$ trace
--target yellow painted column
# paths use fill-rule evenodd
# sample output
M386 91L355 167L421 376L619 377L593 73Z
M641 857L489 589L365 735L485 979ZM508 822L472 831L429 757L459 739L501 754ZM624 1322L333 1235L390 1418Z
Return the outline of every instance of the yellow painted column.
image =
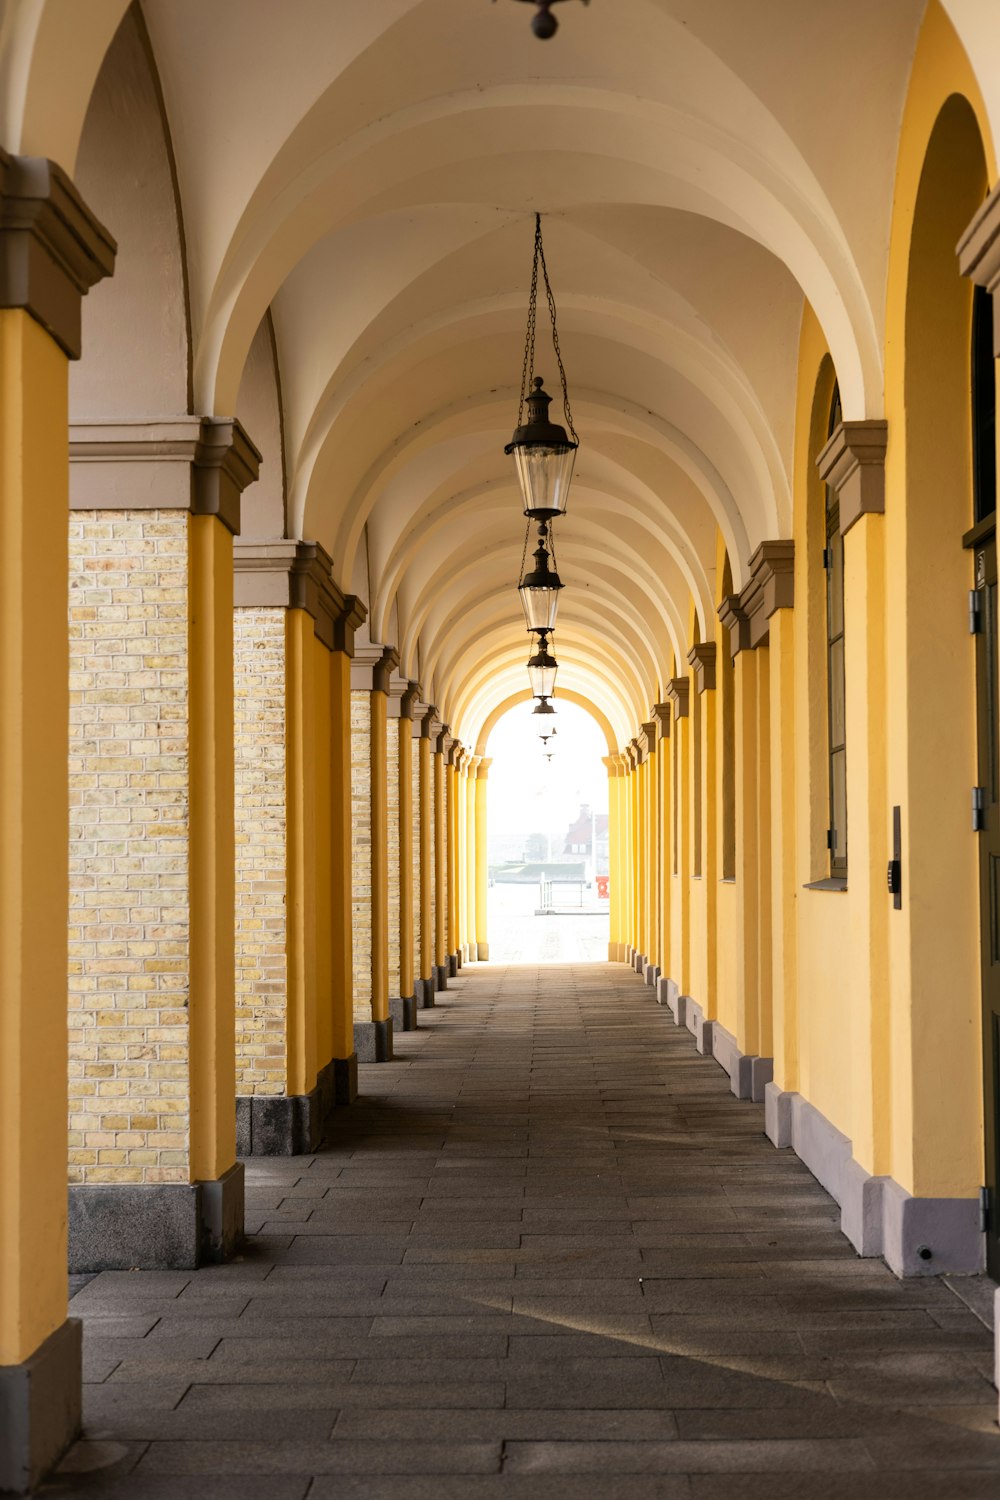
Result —
M402 716L398 723L400 792L399 801L400 848L400 991L404 999L415 996L414 913L414 878L413 837L414 815L412 752L413 735L412 718ZM416 695L411 688L409 708L412 714L412 698Z
M389 1009L395 1031L416 1029L416 1003L414 979L414 916L413 883L414 858L412 742L413 734L413 706L418 696L417 685L394 677L390 680L387 704L387 780L388 802L387 845L388 884L388 975Z
M698 763L692 766L692 777L698 777L697 791L692 816L700 820L698 828L691 828L699 836L700 864L692 893L692 916L691 995L709 1019L716 1015L718 933L717 929L718 887L718 805L716 794L717 730L716 647L715 642L703 642L694 646L688 654L693 679L690 706L693 734L696 714L699 746Z
M448 767L446 763L445 742L447 738L447 728L443 728L436 738L432 757L434 798L434 902L435 964L438 971L436 977L436 989L442 989L447 981L449 966L449 936L450 918L448 876L448 820L447 805Z
M658 780L656 742L657 728L655 720L643 724L642 731L644 747L645 846L646 898L645 904L646 954L647 965L655 971L660 965L658 872L659 868L658 825Z
M774 1059L774 1080L780 1089L791 1092L798 1089L798 1030L795 841L796 749L794 683L794 614L789 608L775 612L769 624L770 688L772 951L771 971L772 1013L771 1055Z
M741 1051L757 1052L755 1044L759 1029L759 954L760 924L758 870L758 784L760 776L758 726L758 651L741 650L734 661L735 713L736 891L737 934L736 1039Z
M670 913L671 881L670 859L671 855L671 739L670 735L671 717L669 703L655 704L654 713L659 733L656 758L657 771L658 859L658 931L660 944L658 962L662 979L671 977L671 917Z
M481 757L471 754L467 760L465 772L466 778L466 839L465 843L466 865L466 908L467 912L466 941L467 956L472 961L477 961L478 899L477 866L478 860L476 791Z
M286 655L286 810L287 826L286 867L287 976L285 1020L286 1094L307 1096L317 1083L316 961L316 774L315 677L312 658L314 619L302 608L285 611Z
M365 608L354 596L348 596L334 626L334 647L329 660L330 686L330 861L331 1015L335 1100L338 1105L354 1103L358 1092L357 1057L354 1036L354 967L352 914L353 896L351 661L354 653L354 633L365 617Z
M637 933L636 945L640 959L644 962L648 956L648 880L647 771L643 743L637 738L634 742L636 750L636 926Z
M487 827L488 799L488 773L492 762L490 758L479 758L475 788L475 858L476 914L475 940L478 961L487 961L489 957L488 926L488 850Z
M690 679L685 676L671 679L668 688L672 709L671 751L673 784L671 791L672 823L672 845L670 853L671 887L671 977L681 994L689 994L691 981L690 948L690 922L692 851L691 825L692 821Z
M388 871L387 696L390 676L398 661L395 650L373 643L356 646L352 667L352 822L354 982L354 1043L359 1060L376 1062L392 1060L392 1028L389 1016Z
M630 760L629 794L629 831L630 917L629 956L630 960L641 951L641 826L640 818L641 794L638 757L636 741L631 741L628 748Z
M609 833L609 934L608 957L610 962L620 961L622 947L621 930L621 899L619 845L621 814L619 792L622 779L617 756L611 755L602 758L608 774Z
M419 863L419 886L414 895L418 901L417 928L419 943L419 977L424 988L424 1004L433 1004L436 956L434 908L435 866L434 791L433 785L434 761L430 731L433 710L429 708L419 723L419 737L415 746L418 771L418 806L420 852Z
M9 158L0 151L0 275L7 305L0 310L0 907L0 1375L4 1392L4 1429L0 1434L0 1489L23 1490L36 1485L80 1429L80 1324L67 1318L66 1161L69 661L66 625L68 586L68 358L80 357L80 296L113 270L115 245L58 168L42 159Z
M447 935L447 960L450 974L456 973L461 964L459 886L459 789L458 758L461 754L461 746L452 740L448 748L446 774L446 857L448 914Z

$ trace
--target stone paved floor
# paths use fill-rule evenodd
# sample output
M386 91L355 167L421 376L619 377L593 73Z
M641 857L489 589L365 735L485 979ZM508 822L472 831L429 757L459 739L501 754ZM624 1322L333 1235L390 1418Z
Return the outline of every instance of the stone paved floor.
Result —
M836 1230L833 1204L792 1154L775 1152L762 1134L761 1108L733 1100L721 1070L700 1056L628 968L578 965L536 970L487 966L467 973L401 1044L399 1062L364 1069L365 1101L338 1116L334 1146L312 1158L254 1163L249 1172L249 1243L241 1262L196 1273L107 1273L90 1280L71 1305L86 1321L86 1433L45 1493L125 1500L693 1500L968 1500L1000 1496L1000 1450L989 1333L939 1279L900 1283L879 1262L859 1261Z

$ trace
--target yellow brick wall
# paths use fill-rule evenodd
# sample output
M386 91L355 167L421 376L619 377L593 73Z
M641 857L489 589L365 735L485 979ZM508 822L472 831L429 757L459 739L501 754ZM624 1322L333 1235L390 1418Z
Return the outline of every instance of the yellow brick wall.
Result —
M78 512L71 515L69 624L71 671L70 776L69 1077L69 1177L73 1183L159 1183L188 1181L189 1109L188 1073L189 901L188 866L188 517L186 511Z
M279 608L237 608L234 614L236 913L236 1088L238 1094L283 1094L286 1081L286 669L286 610Z
M387 831L388 853L388 973L389 995L397 998L400 994L400 940L401 870L400 847L401 832L400 823L400 772L399 719L388 715L386 723L387 765Z
M351 690L351 762L353 1009L355 1021L372 1020L371 847L371 694L366 690Z

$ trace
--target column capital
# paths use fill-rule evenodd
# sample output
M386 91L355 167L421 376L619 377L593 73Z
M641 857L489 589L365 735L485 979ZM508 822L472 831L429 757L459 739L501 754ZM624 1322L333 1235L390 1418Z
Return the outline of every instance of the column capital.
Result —
M621 764L621 757L617 754L613 754L602 757L602 764L606 767L610 779L620 777L624 774Z
M432 705L424 705L424 711L419 718L419 736L434 741L440 732L441 727L436 708Z
M690 678L686 676L670 678L665 687L665 691L672 705L674 721L689 716L690 684Z
M816 461L821 479L837 492L839 503L839 528L843 536L864 513L884 513L885 505L884 467L887 444L887 424L885 420L841 421L819 454Z
M992 189L963 234L956 248L960 274L970 279L994 295L993 311L994 357L1000 357L1000 299L996 295L1000 288L1000 183Z
M391 673L398 664L398 654L395 648L369 642L355 648L351 669L351 690L388 693Z
M81 357L81 300L91 287L113 273L117 244L109 232L92 213L65 172L46 158L11 156L0 150L0 308L22 308L42 326L71 360Z
M332 560L319 543L281 539L266 541L236 538L234 542L234 605L238 608L259 607L302 608L312 617L316 636L329 650L340 649L353 653L353 628L367 616L363 605L353 596L345 596L332 579ZM349 648L343 640L344 629L350 630Z
M466 767L470 780L475 780L478 776L483 757L470 751L466 751Z
M449 754L451 746L450 726L439 721L440 726L434 738L435 742L434 751L446 758L446 763L450 764Z
M477 778L485 780L488 778L488 773L492 763L492 758L488 757L477 757L478 763L476 770Z
M750 649L750 639L749 620L742 606L740 594L729 594L722 599L717 612L724 629L728 631L730 655L734 660L740 651Z
M658 738L656 719L641 724L640 742L643 749L644 757L655 752Z
M184 416L155 419L119 419L70 423L70 508L89 510L185 509L194 514L216 515L235 534L240 529L240 498L243 490L258 478L261 456L236 418Z
M390 674L387 686L388 710L388 715L392 718L409 720L412 716L413 696L408 679L400 675L394 667Z
M449 736L445 752L447 764L457 770L460 769L462 757L464 753L464 748L459 740Z
M671 705L667 702L654 704L652 713L659 726L659 733L660 739L669 738L671 727Z
M716 644L712 642L702 642L693 646L688 654L688 660L694 669L695 689L698 694L714 689L716 685Z
M751 555L749 564L750 580L739 595L740 607L747 619L748 646L753 649L767 644L769 636L769 619L778 609L794 607L794 542L790 540L773 540L761 543Z
M645 749L644 740L637 735L630 740L628 746L628 750L631 755L633 768L639 767L642 763Z

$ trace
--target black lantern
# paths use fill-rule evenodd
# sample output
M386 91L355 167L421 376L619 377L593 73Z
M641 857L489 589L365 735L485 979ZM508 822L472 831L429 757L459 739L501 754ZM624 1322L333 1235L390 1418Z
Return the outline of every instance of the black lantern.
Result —
M539 544L533 555L537 566L522 577L518 590L528 631L551 632L555 626L559 592L563 586L558 574L550 565L550 557L546 545L548 538L548 526L544 521L539 526Z
M566 378L557 332L555 303L548 276L542 241L540 214L536 214L534 253L517 428L505 452L514 456L523 497L525 515L540 522L552 519L565 513L578 443L570 408ZM542 377L534 374L537 287L539 266L543 276L551 324L553 347L560 378L566 427L550 422L547 412L552 398L544 390ZM528 420L524 422L524 409L527 402Z
M551 12L550 7L560 0L527 0L527 3L533 3L536 7L536 13L531 22L531 28L534 35L540 39L550 39L556 32L558 28L558 22ZM590 0L583 0L584 5Z
M549 699L553 694L558 663L548 649L547 632L541 631L538 651L529 660L527 664L529 677L533 694L536 698Z
M537 715L554 715L556 711L547 697L538 700L532 712Z

